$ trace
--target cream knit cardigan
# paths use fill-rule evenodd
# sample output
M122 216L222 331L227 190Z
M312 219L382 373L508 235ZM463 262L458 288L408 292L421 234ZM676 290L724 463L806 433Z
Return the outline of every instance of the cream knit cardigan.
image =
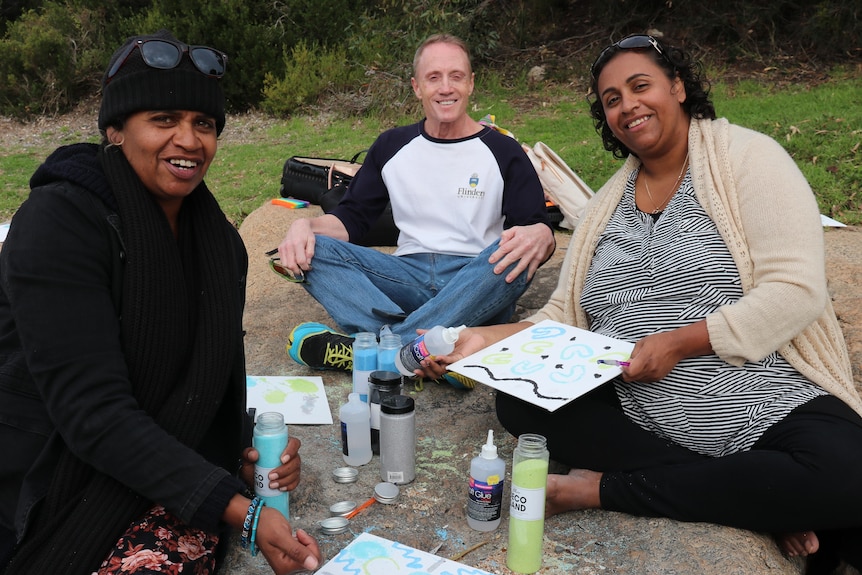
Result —
M739 270L744 296L733 304L722 306L706 318L710 342L717 356L738 367L748 360L758 360L776 350L803 375L862 414L862 401L855 387L848 352L827 291L823 231L814 194L794 161L777 142L765 135L729 123L726 119L692 121L689 133L690 170L696 195L723 237ZM588 319L578 301L598 240L623 195L628 174L639 166L639 160L632 155L591 200L570 241L557 286L546 305L526 321L537 322L546 318L588 329Z

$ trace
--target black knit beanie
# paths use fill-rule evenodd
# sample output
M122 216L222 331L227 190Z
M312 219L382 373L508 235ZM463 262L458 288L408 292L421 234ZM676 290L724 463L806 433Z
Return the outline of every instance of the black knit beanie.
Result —
M140 40L157 39L179 42L168 30L161 30L155 34L130 37L112 56L102 81L102 98L97 127L101 130L132 113L145 110L194 110L213 116L216 120L217 134L221 133L225 124L225 108L224 95L219 79L202 74L191 60L188 53L184 53L177 67L167 70L153 68L144 63L140 49L133 50L113 77L108 81L108 72L129 45Z

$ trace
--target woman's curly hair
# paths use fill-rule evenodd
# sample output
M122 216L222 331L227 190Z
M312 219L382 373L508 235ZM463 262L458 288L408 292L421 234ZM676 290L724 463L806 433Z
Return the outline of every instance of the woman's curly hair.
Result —
M702 63L693 59L689 53L678 47L664 42L658 38L651 37L656 43L661 52L651 47L633 49L650 56L665 72L672 81L678 76L683 82L686 92L686 100L681 104L691 117L697 119L715 119L716 115L714 106L709 93L711 85L705 77ZM614 43L601 53L591 69L591 89L588 98L590 105L590 112L596 130L601 136L604 148L613 153L614 157L623 159L633 153L615 137L607 123L602 101L598 96L598 77L603 69L619 52L633 50L621 48Z

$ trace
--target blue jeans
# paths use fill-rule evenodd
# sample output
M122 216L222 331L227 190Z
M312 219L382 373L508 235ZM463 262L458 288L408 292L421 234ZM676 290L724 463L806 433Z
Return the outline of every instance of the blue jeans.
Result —
M513 314L517 300L528 287L527 272L523 272L511 283L506 283L505 278L511 267L501 274L495 274L487 259L498 248L498 240L474 257L423 253L396 257L376 250L324 236L316 236L316 246L311 269L306 273L307 283L302 285L326 310L341 329L348 334L364 331L377 333L383 324L389 324L393 333L400 335L405 343L416 337L416 329L429 329L434 326L485 325L508 322ZM407 315L403 320L393 317Z

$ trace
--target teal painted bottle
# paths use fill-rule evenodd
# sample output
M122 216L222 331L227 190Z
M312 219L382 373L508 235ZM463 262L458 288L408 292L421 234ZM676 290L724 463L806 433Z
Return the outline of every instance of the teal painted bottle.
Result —
M283 414L276 412L265 412L258 415L253 434L253 445L259 453L259 458L255 465L254 479L255 483L255 494L261 497L266 505L281 512L285 518L289 518L289 493L270 488L268 475L272 470L281 465L281 456L288 443L288 429L284 422Z

